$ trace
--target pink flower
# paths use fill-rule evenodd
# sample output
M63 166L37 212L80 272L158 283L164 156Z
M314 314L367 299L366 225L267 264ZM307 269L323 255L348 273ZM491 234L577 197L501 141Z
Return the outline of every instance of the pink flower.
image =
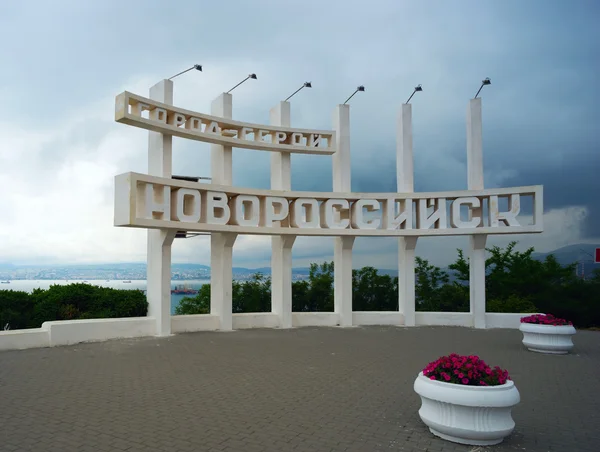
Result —
M572 325L572 322L564 319L555 317L551 314L536 314L529 316L523 317L520 319L521 323L530 323L537 324L558 326L565 325Z
M498 365L492 368L477 356L472 355L466 356L461 356L456 354L452 354L447 356L443 356L428 364L423 371L424 375L432 380L446 381L452 384L459 384L479 386L492 386L505 384L510 378L507 371L502 369ZM456 379L452 380L454 375L456 375Z

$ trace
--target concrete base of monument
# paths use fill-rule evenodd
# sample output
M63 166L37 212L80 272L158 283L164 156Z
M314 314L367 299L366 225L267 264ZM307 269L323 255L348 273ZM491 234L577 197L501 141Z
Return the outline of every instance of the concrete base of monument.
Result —
M152 317L133 317L131 318L78 320L45 322L41 328L18 330L0 331L0 350L12 350L56 346L115 339L156 336L156 320ZM171 333L175 334L180 333L202 331L220 331L220 321L218 315L208 314L171 316ZM462 313L416 312L416 326L455 326L472 327L473 323L471 313ZM404 314L393 311L355 311L352 315L352 326L404 326ZM264 313L244 313L232 315L233 330L253 328L279 328L280 324L279 315L269 312ZM334 312L293 312L292 317L292 327L339 327L339 315ZM499 328L520 329L520 319L524 314L516 313L485 313L486 328Z

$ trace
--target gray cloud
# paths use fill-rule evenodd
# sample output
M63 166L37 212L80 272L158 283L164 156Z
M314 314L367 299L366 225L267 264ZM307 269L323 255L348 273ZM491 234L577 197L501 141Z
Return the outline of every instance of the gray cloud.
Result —
M368 5L357 1L342 2L257 0L252 2L226 1L214 3L181 1L176 4L141 1L5 3L0 6L0 39L9 44L0 48L3 69L0 73L0 126L6 146L14 146L12 129L20 127L19 137L49 135L36 148L23 154L21 163L11 151L0 151L0 179L34 177L40 186L55 187L56 175L65 172L67 181L83 161L91 177L101 165L100 200L110 199L110 171L145 171L146 159L143 132L112 122L112 98L125 89L145 95L150 84L198 62L206 68L202 74L187 74L176 80L175 104L198 111L209 111L210 100L252 71L260 77L234 91L234 118L267 124L269 108L309 79L314 87L297 95L292 102L292 125L299 127L330 128L333 109L361 83L368 89L352 99L352 187L354 191L395 191L395 126L398 107L419 82L425 89L413 99L416 191L466 189L465 111L482 78L492 77L492 86L484 88L484 162L488 187L544 184L546 210L584 206L588 213L584 229L572 239L599 237L600 207L594 198L600 185L593 169L599 169L600 114L597 108L600 38L597 23L600 7L597 2L504 1L500 3L380 0ZM331 190L331 159L315 156L293 156L291 185L298 190ZM269 153L234 150L234 185L265 188L269 185ZM208 145L175 140L174 172L207 176L210 170ZM61 135L52 132L82 115L84 123ZM374 247L372 252L385 254L387 245ZM18 216L5 222L18 229ZM548 235L557 245L561 239L553 233ZM70 194L66 182L60 197ZM309 248L299 257L318 252ZM24 183L20 193L30 193ZM86 116L86 107L95 113ZM51 246L42 252L52 254Z

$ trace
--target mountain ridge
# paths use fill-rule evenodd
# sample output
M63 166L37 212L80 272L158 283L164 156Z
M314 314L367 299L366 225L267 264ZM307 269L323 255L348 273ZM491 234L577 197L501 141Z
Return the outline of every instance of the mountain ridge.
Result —
M146 279L146 262L122 262L120 263L47 265L22 265L7 263L0 263L0 279L120 279ZM534 252L533 257L538 260L543 260L550 255L554 255L561 266L583 261L587 269L600 268L600 264L593 264L593 256L596 247L600 248L600 245L590 244L571 244L546 253L540 252ZM202 264L190 263L172 263L172 272L175 279L202 279L210 277L210 266ZM271 274L271 267L252 268L236 266L233 270L234 275L238 277L248 277L256 273L262 273L267 276ZM293 267L292 271L295 276L302 277L308 276L310 267ZM397 276L397 269L377 269L380 273L392 276ZM442 270L448 271L448 267L443 267Z

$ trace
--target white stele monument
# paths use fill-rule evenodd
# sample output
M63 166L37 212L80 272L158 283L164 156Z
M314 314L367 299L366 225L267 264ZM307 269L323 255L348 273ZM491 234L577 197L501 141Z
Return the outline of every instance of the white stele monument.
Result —
M397 130L397 193L351 193L349 105L337 105L333 115L333 130L291 129L290 102L279 102L270 112L270 126L232 120L232 94L224 93L213 101L210 115L173 107L173 82L165 79L150 89L149 99L125 91L116 97L115 121L149 130L148 174L126 173L115 177L115 226L148 228L148 287L149 315L156 320L156 335L171 335L170 297L171 247L176 231L197 231L211 233L211 319L216 320L213 329L230 330L234 327L232 312L232 250L238 234L272 235L272 310L269 320L258 324L286 328L311 321L295 321L292 312L292 247L297 236L334 236L335 312L326 321L313 319L313 324L345 325L381 323L411 326L422 324L461 324L478 328L486 328L485 297L485 245L488 234L542 233L542 186L484 189L483 179L481 98L470 99L467 114L468 190L431 193L414 193L411 104L401 105ZM432 313L420 322L415 311L415 249L418 236L469 235L471 240L470 261L470 313ZM393 236L399 239L399 310L394 313L357 313L352 311L352 248L356 236L378 237ZM211 143L211 184L172 179L172 136ZM331 156L333 160L333 193L291 191L291 153ZM248 189L232 186L232 151L233 147L271 151L271 190ZM521 197L532 197L533 217L520 215Z

